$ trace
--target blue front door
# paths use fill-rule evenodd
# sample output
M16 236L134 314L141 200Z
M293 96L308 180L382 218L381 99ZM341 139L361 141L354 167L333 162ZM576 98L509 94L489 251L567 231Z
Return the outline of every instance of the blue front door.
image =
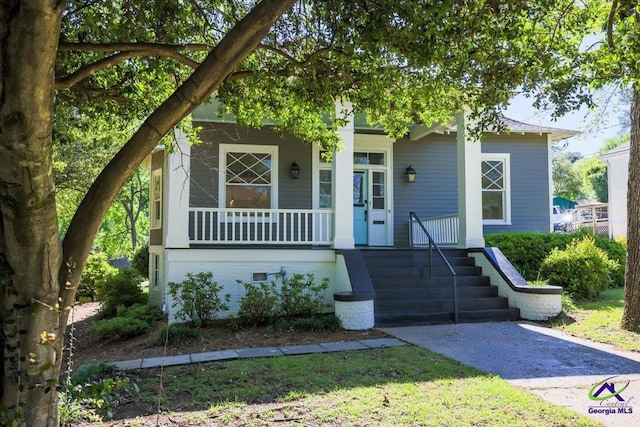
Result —
M368 242L368 216L367 171L354 171L353 178L353 198L354 220L354 234L355 244L360 245L366 245Z

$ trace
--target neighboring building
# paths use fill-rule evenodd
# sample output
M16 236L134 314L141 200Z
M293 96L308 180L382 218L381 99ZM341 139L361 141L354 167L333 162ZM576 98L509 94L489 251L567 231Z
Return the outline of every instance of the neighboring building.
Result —
M409 248L421 240L410 229L409 212L415 212L428 226L445 220L454 231L442 241L452 240L460 248L484 248L484 233L511 231L548 232L552 230L551 157L553 143L577 132L531 125L506 119L510 134L486 134L482 142L469 140L465 130L465 115L456 115L455 127L443 126L437 127L411 126L408 136L395 140L358 118L338 132L345 145L328 163L316 145L306 144L290 136L282 136L267 126L259 130L243 128L228 118L220 118L211 106L203 106L193 113L193 124L201 128L199 145L190 146L181 140L179 149L170 154L159 148L153 152L148 165L151 169L150 256L150 299L170 311L172 304L165 292L166 283L182 281L188 272L213 271L215 280L232 294L232 315L244 290L236 281L261 281L283 271L289 273L310 273L330 279L331 292L352 292L354 279L343 252L359 248ZM408 177L415 171L414 182Z
M575 209L577 202L558 196L554 196L553 199L553 206L558 206L561 212L565 212L568 211Z
M627 234L627 190L629 159L630 142L627 142L601 155L601 159L607 164L608 182L608 207L609 229L609 236L613 238L626 238Z

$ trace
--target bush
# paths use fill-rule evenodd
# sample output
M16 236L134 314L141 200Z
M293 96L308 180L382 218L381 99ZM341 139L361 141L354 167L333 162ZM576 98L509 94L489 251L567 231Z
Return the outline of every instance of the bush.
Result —
M149 278L149 248L148 244L138 247L135 252L131 261L131 266L144 278Z
M543 262L541 268L541 276L549 280L549 284L562 286L566 292L580 297L591 298L607 288L612 282L611 276L619 267L617 262L609 259L605 251L597 247L592 237L587 236L579 240L574 240L564 250L554 249L551 253Z
M88 329L94 341L123 341L143 334L150 328L150 324L142 320L128 317L112 317L114 318L104 319L92 324Z
M108 264L106 254L103 253L91 252L87 260L85 267L83 271L77 291L77 297L89 297L93 301L95 301L97 289L104 286L105 282L109 280L118 273L118 269Z
M321 312L325 307L324 293L328 286L328 278L323 279L321 284L315 284L314 276L310 274L304 275L295 273L290 279L283 279L282 287L278 288L275 282L257 284L237 282L245 287L246 293L240 300L240 307L238 313L238 320L241 325L258 325L273 324L280 316L295 317L311 316Z
M137 385L131 383L128 378L119 376L114 365L103 362L82 365L79 370L70 377L64 385L60 394L59 413L63 426L69 422L82 420L93 421L101 421L97 411L103 412L109 417L113 417L113 409L124 399L128 398L139 391Z
M193 328L183 324L164 325L158 332L152 345L158 346L162 346L166 343L171 344L175 344L196 339L200 339L204 336L204 332L199 329Z
M116 315L118 306L130 307L136 304L146 304L148 301L148 295L143 292L139 285L143 279L132 269L123 269L116 275L105 282L104 284L97 288L97 293L98 297L103 303L101 309L101 315L104 317L112 317Z
M556 248L563 250L574 240L592 236L596 246L605 251L610 259L618 262L621 267L614 272L612 278L612 286L624 286L624 267L626 259L626 248L623 242L613 241L605 237L595 236L592 230L582 228L571 234L559 233L501 233L486 235L485 240L487 247L498 247L526 280L531 281L537 280L544 259Z
M135 304L130 307L127 307L123 305L118 306L116 312L117 317L123 317L142 320L149 324L151 324L156 321L162 318L163 312L155 306L150 304Z
M228 303L230 299L230 295L219 296L222 287L212 280L213 276L211 272L201 272L196 274L187 273L187 278L181 282L169 282L169 293L174 301L173 307L181 306L176 313L176 318L183 320L188 321L197 326L201 326L210 320L215 320L219 312L229 310Z
M496 247L500 249L506 257L527 281L534 281L538 279L538 275L542 262L551 252L555 248L563 249L571 242L572 238L570 234L560 233L499 233L485 236L485 242L487 247Z
M239 309L237 314L238 320L241 325L252 326L264 325L272 323L279 314L278 306L278 297L275 282L255 284L249 283L244 283L238 280L237 283L243 285L245 289L245 295L239 300Z
M70 377L70 381L72 385L83 385L92 382L103 380L113 376L116 374L117 370L116 366L111 363L103 361L92 362L81 365Z
M340 330L342 327L340 320L337 316L332 314L330 315L305 317L299 318L280 318L276 323L276 328L281 331L315 332L332 332Z
M279 310L284 315L293 317L308 316L321 312L325 306L324 297L324 293L328 287L328 279L324 278L321 284L317 285L314 282L314 276L311 274L304 275L300 274L295 274L289 279L284 279L278 295Z

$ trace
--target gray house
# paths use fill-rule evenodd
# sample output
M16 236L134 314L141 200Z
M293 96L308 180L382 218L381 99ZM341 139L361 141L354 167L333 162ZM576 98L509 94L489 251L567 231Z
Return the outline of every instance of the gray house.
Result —
M558 288L542 290L544 303L532 303L532 292L515 272L508 273L508 262L484 247L483 234L506 231L552 231L551 144L576 132L505 120L510 134L486 134L481 142L468 139L464 114L458 113L450 124L429 128L415 124L403 139L393 139L356 117L339 132L345 146L328 162L319 147L277 133L268 126L258 130L240 127L230 117L220 118L211 107L203 106L193 114L194 124L200 128L200 145L190 146L180 137L179 149L170 154L158 147L147 162L151 170L150 298L165 307L172 320L173 304L166 292L166 282L182 280L188 272L213 271L215 279L233 296L229 316L233 315L245 290L237 282L267 281L291 273L309 273L330 279L331 287L326 300L334 305L337 315L353 329L393 323L393 319L409 322L459 320L481 320L480 311L498 313L494 319L547 318L560 312ZM429 261L427 231L442 248L447 261L431 261L436 272L424 270ZM432 281L443 288L440 293L425 290ZM422 296L401 292L408 287L419 288ZM407 302L424 301L424 306L409 307ZM486 306L471 301L486 298ZM429 309L436 314L423 315Z

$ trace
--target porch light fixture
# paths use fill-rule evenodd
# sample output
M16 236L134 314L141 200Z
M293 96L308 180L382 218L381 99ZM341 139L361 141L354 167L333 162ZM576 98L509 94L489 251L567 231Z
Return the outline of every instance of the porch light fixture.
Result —
M291 164L290 169L290 173L291 179L299 179L300 175L300 167L295 161Z
M415 170L412 166L408 166L405 171L406 178L408 183L414 183L416 179L417 174Z

